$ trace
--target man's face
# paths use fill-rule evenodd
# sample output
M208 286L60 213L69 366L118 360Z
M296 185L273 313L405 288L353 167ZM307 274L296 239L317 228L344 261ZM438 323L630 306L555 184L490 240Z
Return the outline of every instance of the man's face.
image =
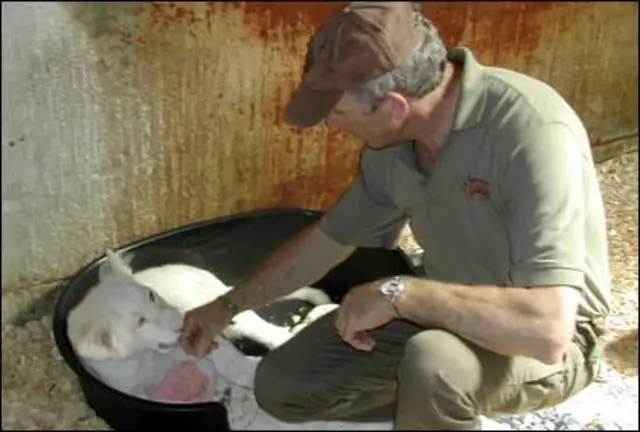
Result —
M402 140L401 134L406 118L406 106L402 108L402 101L387 97L378 103L372 112L367 109L357 96L351 93L345 93L326 118L326 124L331 128L338 128L348 132L355 133L363 139L368 147L377 149L392 146Z

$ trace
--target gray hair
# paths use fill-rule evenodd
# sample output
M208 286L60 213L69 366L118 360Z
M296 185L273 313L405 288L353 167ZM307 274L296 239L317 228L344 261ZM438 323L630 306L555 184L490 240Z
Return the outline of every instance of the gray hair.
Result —
M367 82L355 91L356 95L368 110L372 110L376 103L389 92L396 91L404 93L410 96L421 97L433 90L441 83L446 59L447 51L436 29L430 21L418 11L416 18L425 29L424 39L416 47L405 65L397 68L385 74Z

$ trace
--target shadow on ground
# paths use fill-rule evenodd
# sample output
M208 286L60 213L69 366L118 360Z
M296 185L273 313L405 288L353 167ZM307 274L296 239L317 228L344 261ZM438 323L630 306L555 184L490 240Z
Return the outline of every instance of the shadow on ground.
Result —
M611 367L624 376L638 376L638 330L637 328L621 334L620 336L608 344L606 348L606 356L607 362Z

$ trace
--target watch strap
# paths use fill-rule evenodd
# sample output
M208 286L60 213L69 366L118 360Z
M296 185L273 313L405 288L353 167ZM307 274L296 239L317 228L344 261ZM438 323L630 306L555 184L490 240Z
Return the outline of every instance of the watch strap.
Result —
M402 317L397 305L398 299L401 294L405 288L404 279L400 276L393 276L381 284L380 290L383 295L392 305L398 317Z

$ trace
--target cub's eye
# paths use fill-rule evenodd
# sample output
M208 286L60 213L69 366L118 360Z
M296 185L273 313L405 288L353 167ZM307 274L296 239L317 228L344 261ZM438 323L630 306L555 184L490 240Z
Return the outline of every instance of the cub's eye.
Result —
M146 318L144 317L140 317L138 320L138 325L139 327L143 326L146 322Z
M149 300L153 303L155 302L156 298L153 292L149 291Z

